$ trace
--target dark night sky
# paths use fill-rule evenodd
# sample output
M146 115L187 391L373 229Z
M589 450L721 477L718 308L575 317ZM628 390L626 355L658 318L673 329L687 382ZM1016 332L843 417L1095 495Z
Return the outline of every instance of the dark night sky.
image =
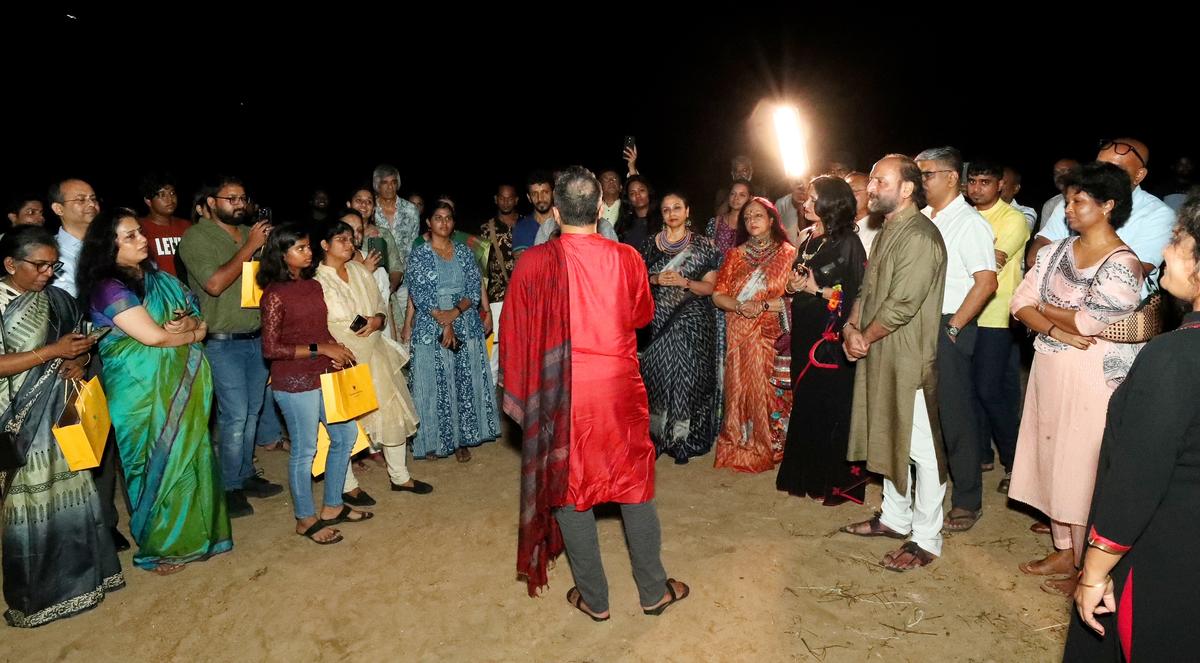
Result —
M381 16L371 9L295 13L294 6L268 11L212 4L116 11L97 3L9 18L5 62L9 95L1 190L6 198L20 190L44 191L50 180L74 174L90 179L108 204L137 203L136 180L143 170L164 166L176 174L183 192L217 171L242 174L261 203L285 210L300 206L315 183L330 187L337 202L381 160L400 167L404 192L449 193L460 203L460 222L469 227L488 215L496 181L522 182L529 169L582 163L596 169L619 166L622 136L636 134L642 155L639 165L658 187L683 187L706 216L713 190L728 173L728 158L739 151L754 155L759 181L781 196L778 159L756 130L769 102L783 97L797 101L810 124L815 151L849 150L863 170L884 153L952 143L969 157L987 155L1016 166L1027 176L1022 202L1037 206L1050 192L1050 165L1059 156L1091 157L1098 137L1132 134L1149 142L1160 181L1171 158L1197 152L1183 64L1195 60L1175 45L1188 38L1159 25L1152 35L1118 17L1013 13L1008 31L971 4L931 17L895 18L902 5L822 15L795 7L747 9L708 22L650 14L580 4L539 13L529 9L488 15L458 3L443 17Z

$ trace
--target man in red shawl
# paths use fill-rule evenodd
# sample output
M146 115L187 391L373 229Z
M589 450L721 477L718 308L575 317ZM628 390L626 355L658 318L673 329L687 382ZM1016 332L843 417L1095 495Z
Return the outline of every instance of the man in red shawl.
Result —
M555 185L553 214L562 231L561 237L528 249L518 261L511 278L500 323L506 346L501 358L505 385L504 410L522 426L522 492L517 570L526 580L531 597L547 584L547 565L565 546L576 585L567 593L568 602L597 622L609 619L608 590L600 556L593 505L609 502L619 502L642 610L655 616L690 593L686 584L667 577L660 558L661 530L653 500L655 449L649 437L648 402L637 359L636 329L650 323L654 311L645 264L636 250L596 234L600 203L600 185L589 170L575 166L564 171Z

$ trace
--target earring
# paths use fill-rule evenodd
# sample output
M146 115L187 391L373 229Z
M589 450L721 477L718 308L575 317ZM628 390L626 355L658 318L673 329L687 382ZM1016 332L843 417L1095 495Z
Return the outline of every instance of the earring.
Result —
M692 221L689 216L689 218L687 218L685 222L685 226L690 229L692 225Z

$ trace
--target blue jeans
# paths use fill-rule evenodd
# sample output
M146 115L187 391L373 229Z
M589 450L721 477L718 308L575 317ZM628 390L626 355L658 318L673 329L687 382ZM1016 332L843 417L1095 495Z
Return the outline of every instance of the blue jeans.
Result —
M206 345L206 353L212 372L217 408L217 427L216 438L224 491L242 490L245 481L254 476L253 457L255 435L267 390L268 368L262 357L260 338L237 340L209 340Z
M274 391L275 399L281 409L291 437L291 446L289 462L289 481L296 520L315 516L312 492L312 467L317 447L318 422L325 423L331 441L326 462L323 504L328 507L341 507L346 472L349 466L350 453L357 438L357 423L353 420L331 424L327 423L320 388L304 392L293 392Z
M276 406L276 402L273 396L273 390L267 389L262 411L259 418L255 440L255 445L264 446L279 441L283 436L282 422Z

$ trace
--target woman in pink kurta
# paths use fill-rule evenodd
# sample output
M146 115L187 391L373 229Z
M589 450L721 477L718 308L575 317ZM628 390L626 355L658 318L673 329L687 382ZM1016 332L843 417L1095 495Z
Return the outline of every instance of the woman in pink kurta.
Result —
M1085 181L1067 189L1067 220L1081 234L1044 246L1012 298L1011 312L1037 334L1008 497L1039 509L1051 519L1055 553L1041 560L1020 564L1021 571L1035 575L1072 575L1084 548L1083 535L1089 512L1108 403L1113 390L1124 378L1142 344L1113 343L1096 336L1108 326L1132 314L1140 301L1144 277L1140 260L1117 236L1114 228L1124 223L1118 201L1087 193L1088 179L1100 176L1086 170L1116 170L1102 175L1129 181L1114 165L1104 169L1089 165L1080 176ZM1074 587L1070 580L1045 582L1047 591L1070 594ZM1086 217L1099 215L1095 222ZM1128 202L1123 215L1128 217Z

